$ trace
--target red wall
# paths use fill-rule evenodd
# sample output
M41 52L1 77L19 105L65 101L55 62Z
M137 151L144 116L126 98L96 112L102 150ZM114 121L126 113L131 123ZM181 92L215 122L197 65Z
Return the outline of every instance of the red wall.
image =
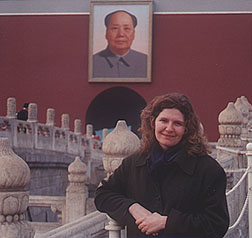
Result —
M40 122L45 122L47 108L56 108L56 123L60 125L60 117L62 113L70 113L72 127L74 119L79 118L84 122L86 110L93 99L103 90L116 86L123 86L133 89L147 101L156 95L176 91L184 93L190 97L194 105L196 111L204 125L210 141L216 141L218 137L217 120L219 112L223 110L229 101L234 101L238 96L245 95L252 104L252 51L251 47L252 39L252 14L243 14L215 15L211 14L165 15L154 14L153 21L153 46L152 69L152 83L144 84L88 83L88 57L89 15L0 16L0 77L1 81L0 98L0 115L6 115L6 102L8 97L15 97L17 101L17 109L21 109L23 102L36 102L38 106L38 117Z

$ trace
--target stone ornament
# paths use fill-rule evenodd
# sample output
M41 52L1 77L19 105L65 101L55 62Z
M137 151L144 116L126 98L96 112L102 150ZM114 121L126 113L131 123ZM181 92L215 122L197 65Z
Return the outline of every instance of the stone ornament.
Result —
M69 114L62 114L61 119L61 125L62 129L67 130L69 130L69 121L70 119Z
M85 163L81 161L79 156L77 156L74 161L74 162L71 163L68 168L69 176L68 174L68 179L70 183L82 183L86 182L87 178L86 174L87 170L87 167Z
M103 138L103 144L102 149L105 154L103 161L104 168L107 173L107 178L113 173L116 168L121 164L123 159L139 150L140 146L140 141L138 137L134 133L129 130L127 126L126 121L119 120L114 130ZM109 231L109 237L121 237L121 229L124 229L124 227L121 227L118 223L108 216L109 224L104 228Z
M93 125L91 124L87 124L86 127L86 134L88 137L92 137L93 133Z
M46 125L50 126L54 126L55 122L55 109L51 108L48 108L47 110L46 119L47 117L46 121Z
M218 145L221 146L230 147L234 147L238 148L242 147L242 143L240 137L242 128L243 118L242 114L236 108L233 102L230 102L224 110L220 113L218 118L219 124L219 129L220 137L218 141Z
M37 122L37 104L35 103L30 103L28 107L28 120L26 121L31 122Z
M85 184L87 181L87 175L86 177L87 168L86 163L82 162L79 156L77 156L74 161L69 165L68 169L69 175L68 174L69 185L66 190L66 223L69 223L74 221L77 219L86 215L86 204L88 196L88 189L86 185Z
M249 113L249 120L252 120L252 106L249 102L247 98L245 96L241 96L241 99L244 105L245 104L247 106Z
M34 231L28 222L24 221L24 214L28 206L29 198L29 192L25 191L25 187L29 184L30 180L30 170L28 166L23 159L14 153L10 146L9 140L6 138L0 138L0 237L9 238L30 238L34 237Z
M81 135L81 120L79 119L75 119L74 124L74 133L77 134Z
M128 129L126 122L122 120L118 121L116 126L114 130L105 137L103 141L102 149L105 154L105 156L103 159L103 163L104 167L108 174L108 175L112 174L115 169L120 165L123 159L127 156L132 154L138 150L140 146L140 141L138 137L132 132Z
M5 115L9 118L16 118L16 99L14 98L8 98L7 101L7 115Z
M247 118L249 114L249 109L247 105L245 104L241 98L237 98L235 104L236 109L238 109L241 113L243 116L243 117Z
M248 135L247 136L248 141L252 142L252 106L248 100L245 96L241 96L241 99L243 103L247 106L249 113L248 117L247 130Z
M1 191L6 190L15 189L19 190L22 189L29 184L30 178L30 170L28 166L25 162L24 160L14 153L10 146L9 140L6 138L0 138L0 189Z
M245 139L246 138L248 133L247 126L249 118L249 109L247 105L243 102L241 98L237 98L236 102L235 103L235 107L236 107L238 111L240 111L243 117L242 127L241 136L241 137Z

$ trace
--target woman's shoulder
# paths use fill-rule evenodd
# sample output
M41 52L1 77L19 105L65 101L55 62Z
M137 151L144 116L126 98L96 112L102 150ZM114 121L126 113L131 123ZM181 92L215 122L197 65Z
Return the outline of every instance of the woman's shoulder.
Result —
M148 158L148 154L143 153L139 150L137 151L132 154L128 156L123 159L123 163L126 164L136 165L140 164L145 163L146 159Z
M220 174L225 175L225 172L223 168L219 163L217 160L210 156L211 155L206 154L206 155L199 156L197 159L198 169L205 173L210 174L211 176L222 175Z

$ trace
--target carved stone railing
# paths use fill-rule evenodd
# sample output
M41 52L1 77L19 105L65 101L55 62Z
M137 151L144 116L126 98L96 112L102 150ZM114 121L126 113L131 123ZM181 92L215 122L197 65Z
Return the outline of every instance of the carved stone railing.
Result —
M95 238L105 237L106 232L104 228L108 221L106 215L101 213L97 211L95 211L72 222L59 227L50 231L46 232L42 234L38 234L37 233L36 238L76 238L80 237Z
M58 223L61 225L66 223L66 201L66 197L64 196L42 196L30 195L29 198L29 207L40 207L49 208L53 211L51 212L58 214Z
M15 98L9 98L7 102L7 116L0 116L0 137L8 138L12 147L47 150L67 153L78 156L83 157L87 154L101 157L102 153L101 146L102 148L102 142L97 138L92 136L93 132L92 125L87 125L87 134L81 134L81 120L77 118L74 122L74 131L70 131L69 126L69 115L64 113L61 117L61 127L56 127L54 121L55 113L54 109L50 108L47 111L47 120L45 124L37 122L37 106L34 102L29 104L28 113L28 121L16 120L16 102Z
M86 133L81 133L81 120L78 119L74 120L74 129L72 132L69 128L69 115L64 113L61 117L61 126L59 127L55 126L55 110L51 108L47 109L46 119L46 123L40 123L37 119L37 105L34 103L30 103L28 109L28 120L26 121L16 119L16 102L15 98L8 98L7 103L7 116L0 116L0 137L8 138L12 148L15 152L25 160L31 169L41 169L45 167L49 167L59 171L54 175L56 176L60 173L59 169L66 170L68 166L76 156L84 159L87 165L87 174L90 184L89 188L92 188L97 184L104 175L104 170L102 167L102 161L103 153L101 148L102 146L102 142L97 136L93 136L93 125L86 125ZM39 195L43 194L38 187L31 186L31 193L34 194ZM57 189L53 195L61 195L63 192ZM62 181L65 190L66 175ZM52 189L48 183L48 191L47 196ZM59 185L58 176L54 183Z
M77 156L73 162L68 166L69 176L68 174L69 184L66 190L66 196L30 196L29 201L29 207L40 207L49 208L58 215L58 223L62 225L62 224L69 223L87 214L87 210L88 190L86 186L87 180L86 171L87 173L86 164L79 159L81 158Z
M123 159L132 154L138 150L140 146L140 141L138 137L134 133L129 130L125 121L118 121L116 126L114 130L109 134L105 137L102 149L105 155L103 159L104 168L107 172L107 179L115 170L115 169L119 167L123 160ZM109 231L109 238L126 238L125 231L126 227L121 227L118 223L108 216L109 224L104 228Z
M229 102L226 108L220 113L218 118L219 122L219 131L220 137L216 146L217 154L217 160L222 166L225 170L227 175L227 188L228 190L234 186L241 178L243 174L243 169L247 167L246 145L252 140L250 131L252 123L251 124L251 119L252 106L244 96L243 96L236 99L235 103ZM228 196L228 202L230 217L230 224L233 224L243 207L246 198L247 188L247 183L243 183L237 188L235 192Z
M10 141L12 147L21 148L36 149L52 151L61 152L79 156L83 157L87 154L92 155L96 155L101 156L102 152L101 148L102 146L102 142L94 137L74 132L54 126L49 126L45 124L35 122L23 121L0 116L0 137L8 138Z
M13 151L10 146L9 140L6 138L0 138L0 205L0 237L7 238L34 238L34 231L30 223L24 220L24 215L28 205L29 197L29 192L24 188L30 183L30 170L27 164L17 155Z

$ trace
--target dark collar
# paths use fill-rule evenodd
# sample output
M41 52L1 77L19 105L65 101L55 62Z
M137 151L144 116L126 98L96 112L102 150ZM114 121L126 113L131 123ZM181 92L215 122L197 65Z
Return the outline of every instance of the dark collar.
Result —
M175 161L183 171L189 175L193 175L196 165L198 157L190 156L185 152L182 153L181 153L174 159L174 163Z
M116 64L119 61L127 67L130 67L130 54L131 50L129 50L129 51L126 55L122 56L115 55L114 53L110 51L109 47L106 48L106 49L99 53L100 56L105 58L105 59L110 67L111 68L113 68Z
M193 175L197 162L198 157L190 156L185 152L182 153L179 153L177 157L170 163L177 163L180 168L187 174L189 175ZM140 153L136 160L136 167L144 166L145 165L150 161L151 157L150 153L148 154L147 155L142 153L141 155Z

